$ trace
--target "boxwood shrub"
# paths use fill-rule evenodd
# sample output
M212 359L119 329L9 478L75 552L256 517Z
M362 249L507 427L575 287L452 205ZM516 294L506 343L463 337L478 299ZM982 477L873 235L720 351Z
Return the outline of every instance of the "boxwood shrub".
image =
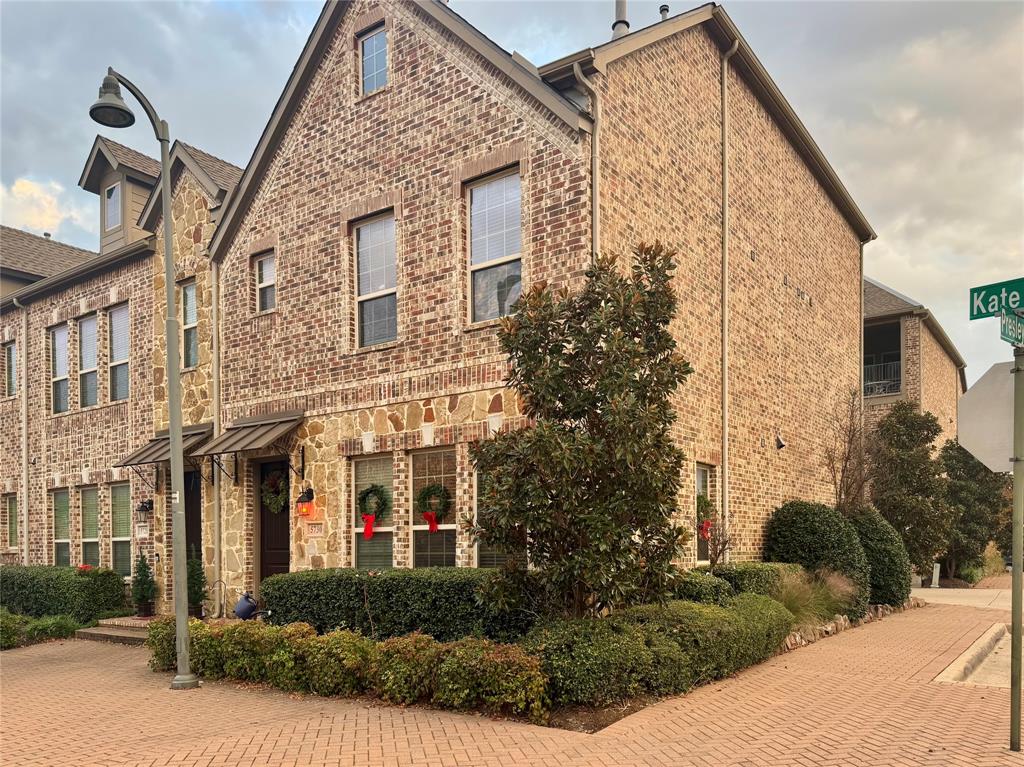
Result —
M76 568L39 565L4 565L0 586L0 604L10 612L34 617L66 615L81 623L88 623L106 614L119 612L126 607L125 585L122 577L113 571L105 568L95 568L85 571Z
M374 675L376 690L387 701L400 704L409 704L429 699L435 692L437 668L443 655L443 646L431 636L416 632L406 636L389 638L379 644Z
M36 618L11 613L0 607L0 651L24 645L41 642L51 639L70 638L82 625L69 615L55 615Z
M733 594L733 589L729 582L706 571L698 571L690 570L678 573L673 586L673 596L677 599L685 600L707 604L726 604Z
M380 639L405 635L418 630L441 641L457 640L467 636L482 636L499 640L514 639L527 631L532 623L531 614L525 611L504 612L482 605L477 592L487 580L494 577L494 571L470 568L433 568L372 571L338 568L305 571L275 575L261 583L261 594L274 624L285 624L299 621L308 623L321 633L338 629L347 629Z
M445 646L443 659L437 671L433 701L443 707L455 709L481 709L495 713L525 714L535 721L545 720L545 680L539 659L528 654L519 646L497 644L486 639L467 638Z
M911 567L906 548L898 532L875 508L868 506L858 511L849 518L857 533L867 558L870 570L870 598L873 603L897 606L904 604L911 594Z
M783 572L787 570L800 570L799 565L777 562L738 562L717 565L714 570L714 576L726 582L731 588L731 594L752 593L768 596L772 595L778 587ZM706 565L694 570L699 573L710 573L710 569Z
M867 558L855 528L841 513L823 504L795 501L791 501L778 508L766 524L764 554L770 560L798 563L809 571L832 570L847 576L858 586L858 596L852 603L847 615L852 619L862 618L866 611L870 593L870 571Z
M374 641L351 631L342 630L327 633L308 640L305 644L305 656L308 667L309 687L311 692L324 696L352 696L360 694L372 688L377 662L377 646Z

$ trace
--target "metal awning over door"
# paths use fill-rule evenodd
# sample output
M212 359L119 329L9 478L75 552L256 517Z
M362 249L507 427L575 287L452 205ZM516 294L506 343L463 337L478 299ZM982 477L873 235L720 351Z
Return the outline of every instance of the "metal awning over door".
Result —
M167 431L162 431L142 447L133 452L114 466L117 467L132 467L162 462L170 460L170 439ZM209 440L212 430L212 424L204 424L196 426L183 428L183 452L184 456L194 455L193 450Z
M251 450L261 450L272 446L287 435L301 423L304 414L300 411L287 411L242 419L226 429L221 435L203 445L192 453L196 456L216 455Z

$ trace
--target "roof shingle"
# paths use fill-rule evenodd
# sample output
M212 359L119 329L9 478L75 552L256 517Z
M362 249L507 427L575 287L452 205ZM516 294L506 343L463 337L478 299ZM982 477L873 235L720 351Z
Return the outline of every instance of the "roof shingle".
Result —
M923 308L922 304L866 276L863 283L864 299L863 313L865 318L870 318L909 313Z
M216 183L224 190L230 192L237 185L243 174L243 169L235 165L201 150L194 146L183 142L179 142L192 156L195 160L210 177Z
M7 226L0 226L0 268L14 270L43 278L52 276L98 256L98 253L83 249Z
M160 172L160 162L157 160L131 148L113 141L103 136L103 141L119 165L124 165L128 167L154 177L158 176Z

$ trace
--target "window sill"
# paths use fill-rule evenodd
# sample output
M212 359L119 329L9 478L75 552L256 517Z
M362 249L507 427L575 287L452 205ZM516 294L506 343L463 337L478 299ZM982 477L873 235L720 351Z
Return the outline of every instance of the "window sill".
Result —
M389 83L367 94L361 93L356 99L354 103L357 105L370 100L379 95L388 91L391 86L389 81Z
M369 346L359 347L351 353L353 357L356 356L368 353L392 350L398 347L401 343L400 339L396 339L392 341L383 342L379 344Z
M270 309L259 311L253 312L251 315L251 319L255 320L261 318L275 315L279 312L276 306Z
M66 411L58 413L49 413L46 417L50 419L72 416L85 413L89 413L129 403L130 398L123 399L89 406L70 409Z
M463 332L467 333L470 332L482 331L499 327L503 318L501 317L492 319L474 322L467 325L463 328Z
M188 367L184 367L179 370L181 374L191 373L197 371L199 368L199 364Z
M905 392L901 391L897 393L887 394L867 394L863 395L864 400L873 404L884 404L890 402L896 402L905 399Z

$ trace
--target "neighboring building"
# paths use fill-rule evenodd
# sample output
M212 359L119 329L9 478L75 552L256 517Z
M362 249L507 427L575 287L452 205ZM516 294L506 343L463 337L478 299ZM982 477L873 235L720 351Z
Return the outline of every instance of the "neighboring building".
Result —
M6 226L0 226L0 300L29 285L67 271L97 257L97 253L52 240L49 233L40 236Z
M931 412L938 419L943 431L937 441L938 445L957 436L957 415L961 395L966 391L965 362L932 313L920 303L872 279L864 277L864 351L863 388L866 425L873 427L897 401L912 400L922 411Z
M188 480L185 499L188 543L201 549L211 582L252 590L274 572L334 566L488 566L502 557L474 546L463 524L474 518L476 481L468 446L497 430L525 426L515 394L504 388L507 364L495 331L524 286L540 281L572 290L581 286L593 252L627 253L643 238L678 248L680 310L672 330L696 372L677 394L677 439L688 455L681 508L692 524L699 491L720 506L726 473L735 558L757 557L767 516L787 498L827 501L833 495L823 467L831 401L861 380L861 246L875 234L793 111L720 6L706 5L538 68L486 39L443 2L358 2L326 4L245 172L179 143L172 168L176 271L181 321ZM131 404L140 415L120 455L79 453L79 461L139 469L132 496L155 501L140 550L153 552L166 596L170 588L164 348L161 214L155 176L99 138L82 183L105 197L114 182L143 205L124 220L156 251L143 262L150 333L144 341L152 398ZM412 510L418 490L436 482L450 489L454 508L435 533ZM370 485L382 485L392 504L366 539L355 499ZM31 500L60 483L47 459L32 469ZM40 520L39 539L31 561L48 561L53 536ZM5 490L18 493L17 450L3 466ZM312 515L296 514L297 495L307 485L316 492ZM19 315L5 304L0 331L15 334ZM48 383L41 358L29 368L35 382ZM51 312L71 296L52 294L44 305ZM722 91L723 55L736 44ZM692 543L684 561L691 565L704 554ZM38 346L46 336L42 324L29 335ZM723 196L725 162L732 182Z
M958 435L960 444L991 470L997 472L1011 472L1013 467L1012 457L1014 453L1012 437L1014 416L1013 411L1013 361L993 364L964 394L960 401L958 411Z

